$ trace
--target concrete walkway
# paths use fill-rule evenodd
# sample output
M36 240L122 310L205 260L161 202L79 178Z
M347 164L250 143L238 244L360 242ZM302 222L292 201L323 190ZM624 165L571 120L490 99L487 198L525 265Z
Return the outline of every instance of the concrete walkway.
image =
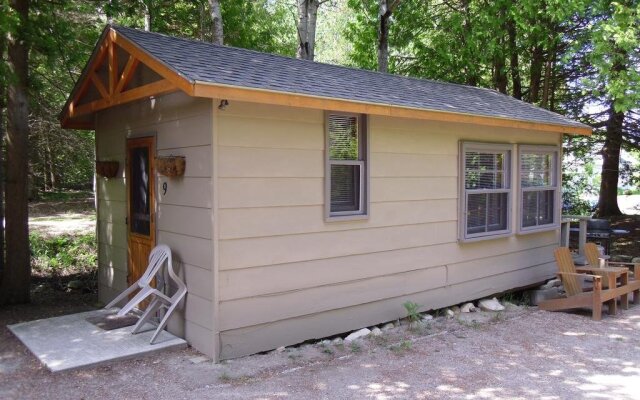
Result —
M151 345L149 341L156 328L150 325L137 335L131 335L132 326L109 330L104 330L87 321L87 319L110 315L115 313L108 310L99 310L14 324L8 327L37 358L52 372L58 372L81 368L93 367L105 363L143 356L165 350L177 348L184 348L188 345L185 340L175 336L166 331L161 332L155 344Z

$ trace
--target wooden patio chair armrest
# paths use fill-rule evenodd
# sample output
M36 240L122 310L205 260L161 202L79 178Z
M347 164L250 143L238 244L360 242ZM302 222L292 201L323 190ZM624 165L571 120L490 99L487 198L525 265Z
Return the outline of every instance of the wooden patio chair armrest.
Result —
M575 276L584 278L585 277L589 277L594 279L595 280L600 280L601 278L601 276L600 275L596 275L584 273L561 272L560 272L557 272L558 277L559 276L564 276L562 275L569 276Z
M608 261L607 260L606 265L622 266L627 266L624 268L628 268L635 274L639 272L640 272L640 263L626 262L617 262Z
M576 267L576 271L580 271L596 273L611 273L622 274L626 273L630 270L629 269L624 267L603 267L603 268L587 266L579 266L581 267Z
M583 273L561 272L557 272L558 277L567 276L574 276L583 278L588 277L593 279L593 291L600 291L602 288L602 276Z

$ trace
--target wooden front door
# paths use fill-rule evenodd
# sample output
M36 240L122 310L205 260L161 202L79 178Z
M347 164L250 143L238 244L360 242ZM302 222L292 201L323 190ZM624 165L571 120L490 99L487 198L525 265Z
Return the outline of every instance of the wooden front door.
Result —
M127 203L128 213L127 217L128 235L128 284L130 285L137 281L145 271L148 264L148 257L155 244L155 175L154 170L155 148L155 137L143 137L145 138L128 139L127 144L127 169L126 173L127 191Z

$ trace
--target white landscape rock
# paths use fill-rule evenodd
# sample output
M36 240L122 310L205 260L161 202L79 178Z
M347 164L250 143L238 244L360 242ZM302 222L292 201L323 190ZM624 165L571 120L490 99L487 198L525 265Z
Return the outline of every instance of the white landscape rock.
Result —
M475 312L476 310L476 308L474 304L470 302L468 303L466 303L460 307L461 314L462 313L466 313Z
M371 330L371 335L374 336L381 336L383 333L381 329L377 327L376 327Z
M495 297L491 299L486 299L480 300L478 304L480 309L484 311L501 311L505 310L505 308Z
M503 301L502 305L508 310L514 311L519 310L521 310L523 307L512 303L507 301Z
M338 346L343 344L343 339L340 337L338 337L332 340L332 344L335 346Z
M455 312L448 308L446 308L444 313L447 318L451 318L455 316Z
M386 324L382 327L383 332L384 331L390 330L395 328L395 325L392 323L388 323Z
M432 320L433 320L434 317L430 314L424 314L422 317L422 321L424 322L428 322Z
M285 351L285 347L283 346L276 348L276 350L274 350L278 353L281 353Z
M346 342L354 341L355 340L364 337L368 336L371 332L368 328L364 328L357 331L355 331L348 335L344 340Z

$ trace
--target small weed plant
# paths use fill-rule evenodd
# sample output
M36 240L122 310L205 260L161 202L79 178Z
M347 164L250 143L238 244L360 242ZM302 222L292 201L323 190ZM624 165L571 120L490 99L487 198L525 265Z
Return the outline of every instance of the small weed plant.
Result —
M412 342L409 340L403 340L402 342L389 346L390 350L397 354L402 354L408 352L412 347Z
M415 302L407 301L403 304L407 314L407 319L412 323L416 323L420 321L421 317L419 311L419 310L421 306Z

